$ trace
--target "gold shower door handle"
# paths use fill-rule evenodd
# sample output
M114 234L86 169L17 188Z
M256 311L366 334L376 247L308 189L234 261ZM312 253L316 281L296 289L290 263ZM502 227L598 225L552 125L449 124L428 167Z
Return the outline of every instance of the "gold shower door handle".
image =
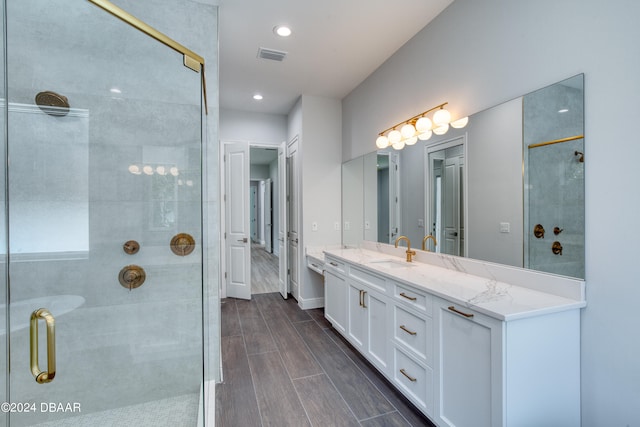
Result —
M51 313L45 308L36 309L31 315L30 326L30 359L31 371L36 381L41 384L51 382L54 378L56 373L55 344L55 319ZM47 371L41 371L39 367L39 352L38 348L39 344L38 323L39 319L44 319L47 329Z

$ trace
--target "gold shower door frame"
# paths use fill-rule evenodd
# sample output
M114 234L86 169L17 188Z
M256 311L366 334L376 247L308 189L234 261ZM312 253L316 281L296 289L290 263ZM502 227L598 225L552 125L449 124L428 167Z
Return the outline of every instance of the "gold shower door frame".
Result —
M201 73L202 87L204 102L205 114L208 114L206 91L205 66L204 58L189 49L166 35L107 0L88 0L92 3L100 7L133 27L164 44L183 55L183 62L185 66L198 73Z

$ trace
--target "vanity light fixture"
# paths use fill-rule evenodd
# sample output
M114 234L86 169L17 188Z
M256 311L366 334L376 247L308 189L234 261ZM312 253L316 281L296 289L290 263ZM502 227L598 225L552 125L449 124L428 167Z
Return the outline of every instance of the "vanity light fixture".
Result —
M391 146L397 150L403 149L405 145L412 145L416 144L418 140L426 141L431 137L434 132L437 135L443 135L448 131L450 126L456 128L462 128L466 126L468 122L468 116L452 122L450 112L443 107L449 103L446 102L423 112L380 132L375 144L380 150ZM432 119L425 115L435 110Z

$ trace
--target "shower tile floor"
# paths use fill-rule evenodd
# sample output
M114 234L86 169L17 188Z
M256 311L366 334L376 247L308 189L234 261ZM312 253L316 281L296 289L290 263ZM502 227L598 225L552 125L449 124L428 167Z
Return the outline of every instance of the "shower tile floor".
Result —
M216 426L225 427L274 426L281 427L319 426L389 427L398 426L434 426L332 328L324 317L323 309L301 310L293 298L285 300L277 293L266 293L252 296L250 301L229 298L222 300L222 317L221 321L223 382L216 385Z
M44 423L37 424L37 427L137 427L156 427L160 426L173 427L193 427L197 425L197 421L199 405L199 393L190 394L123 407Z

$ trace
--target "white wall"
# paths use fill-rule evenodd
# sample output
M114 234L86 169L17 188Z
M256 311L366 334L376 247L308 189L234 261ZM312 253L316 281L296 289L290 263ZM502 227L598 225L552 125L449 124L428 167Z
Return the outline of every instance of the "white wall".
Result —
M277 145L286 140L287 124L287 119L286 115L238 111L227 109L220 109L220 135L219 137L221 141L247 141L252 145Z
M334 229L334 222L341 222L341 139L342 119L341 102L338 100L307 95L303 95L290 112L288 121L289 125L288 136L289 142L297 135L299 139L299 150L301 158L301 210L302 214L301 229L301 248L341 244L341 232ZM299 304L305 307L305 300L309 304L322 303L324 294L323 277L306 268L306 259L301 255L299 268L300 274L300 287ZM317 232L311 229L314 222L318 224Z
M639 424L640 380L640 340L636 335L638 323L635 304L640 298L636 267L639 257L640 228L636 226L640 203L636 175L640 146L633 134L640 108L636 98L640 90L640 57L636 54L640 31L637 19L640 14L640 2L617 0L606 3L574 0L542 1L457 0L343 100L343 160L373 151L377 132L430 107L448 100L454 117L472 114L581 72L585 73L586 268L587 306L582 313L582 426L627 426Z

